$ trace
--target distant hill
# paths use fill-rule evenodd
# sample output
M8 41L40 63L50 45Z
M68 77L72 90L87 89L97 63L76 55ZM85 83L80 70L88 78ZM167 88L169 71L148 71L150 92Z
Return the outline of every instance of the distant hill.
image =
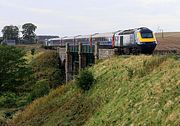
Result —
M26 108L24 112L19 112L13 120L10 125L17 126L57 126L77 126L81 125L88 126L117 126L115 125L124 126L137 126L141 125L154 126L163 126L167 125L172 126L178 126L180 122L179 114L180 110L179 106L180 68L180 62L171 58L151 56L131 56L130 58L116 57L102 61L88 69L93 72L96 80L91 90L84 93L79 90L73 81L66 85L60 87L52 92L48 95L35 101Z

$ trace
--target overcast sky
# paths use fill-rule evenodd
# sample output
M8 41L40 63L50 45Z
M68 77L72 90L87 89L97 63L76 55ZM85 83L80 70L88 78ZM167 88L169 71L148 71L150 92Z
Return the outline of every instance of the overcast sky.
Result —
M102 32L117 31L115 30L134 28L138 27L145 26L150 28L156 32L159 27L167 31L180 31L180 0L0 0L0 30L6 25L16 25L19 27L28 22L34 23L38 28L36 32L37 34L46 35L56 35L63 36L67 35L88 34L98 32Z

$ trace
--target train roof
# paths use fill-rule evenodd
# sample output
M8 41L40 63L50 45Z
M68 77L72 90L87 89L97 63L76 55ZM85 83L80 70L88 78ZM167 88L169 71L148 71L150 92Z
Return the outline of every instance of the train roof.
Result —
M50 38L52 39L48 39L48 41L59 40L61 40L61 38Z
M142 27L138 29L140 32L151 32L153 31L146 27Z
M114 33L115 32L108 32L104 33L97 33L91 36L94 37L112 37Z
M74 39L75 36L66 36L61 38L64 40L73 39Z
M90 38L92 36L90 35L80 35L74 38L77 38L75 39L84 38Z
M138 31L145 30L151 30L146 27L141 27L137 28L124 30L120 30L113 32L99 33L95 33L91 35L83 35L71 36L67 36L59 38L53 38L48 40L62 40L60 39L64 40L75 39L87 38L94 37L92 38L105 37L111 37L115 34L118 35L129 34L133 34L135 31L140 30Z

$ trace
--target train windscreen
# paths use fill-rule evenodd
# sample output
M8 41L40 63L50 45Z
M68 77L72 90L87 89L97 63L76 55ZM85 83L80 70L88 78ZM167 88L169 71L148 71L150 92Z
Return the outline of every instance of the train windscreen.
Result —
M143 32L145 33L141 32L142 39L143 38L153 38L153 33L151 32Z

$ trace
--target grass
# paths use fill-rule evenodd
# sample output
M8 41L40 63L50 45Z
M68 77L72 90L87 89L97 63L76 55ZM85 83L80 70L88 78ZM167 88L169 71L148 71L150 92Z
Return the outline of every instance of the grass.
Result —
M25 59L27 60L27 64L28 63L32 62L33 59L35 59L44 53L45 52L40 51L42 52L39 51L34 53L36 54L34 56L33 54L32 56L31 51L27 51L27 53Z
M46 96L36 100L23 111L17 113L13 120L9 123L10 125L21 126L34 125L38 126L77 125L97 126L126 125L164 125L180 125L180 108L179 104L180 96L180 62L172 58L152 56L140 56L132 56L128 58L116 57L102 61L88 69L93 72L96 81L93 87L88 91L84 93L74 85L74 81L72 81L68 84L62 86L51 92Z

